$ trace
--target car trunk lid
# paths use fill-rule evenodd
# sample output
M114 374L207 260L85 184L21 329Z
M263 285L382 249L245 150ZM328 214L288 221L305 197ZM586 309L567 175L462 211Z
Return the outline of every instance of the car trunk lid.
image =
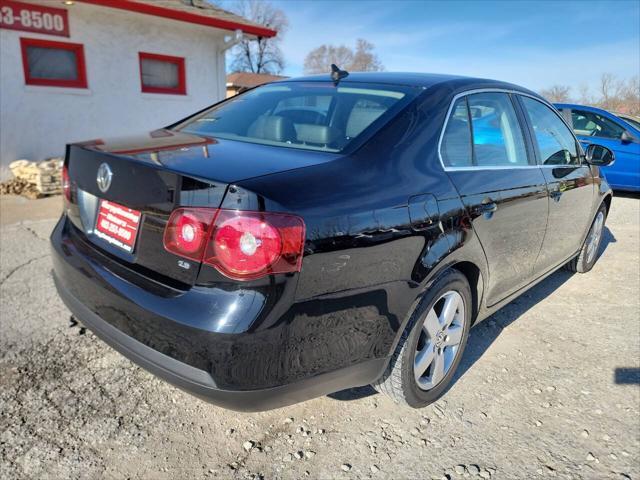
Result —
M68 169L71 182L74 202L70 204L67 212L70 219L80 233L94 245L143 274L164 281L163 277L187 285L192 285L197 277L198 265L194 262L179 262L180 259L166 251L163 246L164 227L171 212L176 206L194 204L219 207L226 188L226 183L211 181L202 181L177 172L171 172L143 162L76 146L70 146L68 157ZM116 242L120 237L100 228L100 219L110 221L112 225L124 220L130 226L136 224L128 251ZM98 171L103 164L107 165L112 174L111 185L104 192L100 190L97 179ZM114 214L112 218L106 219L104 212ZM106 211L105 206L111 208L111 212Z
M181 258L165 250L163 243L164 230L171 212L177 207L220 207L228 184L241 179L269 174L328 160L331 156L315 154L292 155L287 149L229 141L219 142L214 139L160 129L143 136L94 141L70 145L67 154L67 166L73 192L72 201L67 212L78 233L94 245L139 272L165 283L175 282L179 285L188 286L195 284L200 266L198 262ZM110 213L112 222L127 222L123 227L133 233L129 251L112 238L121 238L98 227L99 219ZM105 189L104 178L99 178L102 164L110 173L110 183Z

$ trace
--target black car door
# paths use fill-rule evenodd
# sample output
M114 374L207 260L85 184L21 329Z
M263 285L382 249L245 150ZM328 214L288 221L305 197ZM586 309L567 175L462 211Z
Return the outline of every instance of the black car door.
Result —
M576 138L557 112L541 101L527 96L518 96L524 111L535 145L536 154L549 189L549 217L547 231L540 254L535 266L535 272L540 274L568 260L580 247L592 220L593 202L595 198L593 179L589 165L581 163L581 151Z
M546 184L540 168L536 165L531 145L524 134L524 128L510 93L495 91L483 91L475 93L470 92L455 99L440 144L440 154L443 166L457 189L472 219L473 227L483 247L489 266L489 277L486 281L486 296L488 305L495 304L531 281L533 268L544 238L548 209Z

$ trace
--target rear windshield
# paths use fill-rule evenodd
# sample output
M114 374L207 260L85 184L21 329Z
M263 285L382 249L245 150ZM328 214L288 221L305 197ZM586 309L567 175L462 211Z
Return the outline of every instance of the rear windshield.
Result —
M242 94L189 119L175 128L188 133L261 144L333 152L341 152L359 136L378 129L420 93L417 88L392 85L379 85L342 82L337 86L329 82L291 82L266 85Z

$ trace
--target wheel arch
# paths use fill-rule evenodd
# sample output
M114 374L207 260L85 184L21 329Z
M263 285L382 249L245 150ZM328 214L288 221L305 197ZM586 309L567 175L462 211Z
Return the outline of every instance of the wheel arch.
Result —
M607 194L603 197L605 198L601 201L606 205L607 213L607 217L610 211L612 200L612 196L611 194Z
M429 278L423 289L423 293L429 290L434 283L438 280L438 278L450 270L456 270L465 276L469 284L472 295L472 324L475 323L482 306L487 274L487 265L483 265L485 269L475 261L464 257L458 257L443 261L441 267L432 273ZM417 304L411 309L412 313Z
M484 282L481 269L474 263L470 261L461 261L454 264L449 267L458 271L466 277L469 284L472 296L472 324L476 322L484 292Z

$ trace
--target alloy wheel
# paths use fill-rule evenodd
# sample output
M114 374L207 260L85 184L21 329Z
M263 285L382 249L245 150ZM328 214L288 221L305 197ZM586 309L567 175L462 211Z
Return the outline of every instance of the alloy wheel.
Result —
M465 313L465 306L463 297L457 292L452 290L445 293L436 301L426 316L421 330L414 361L414 370L415 380L421 390L431 390L439 384L450 370L458 354L464 329Z

